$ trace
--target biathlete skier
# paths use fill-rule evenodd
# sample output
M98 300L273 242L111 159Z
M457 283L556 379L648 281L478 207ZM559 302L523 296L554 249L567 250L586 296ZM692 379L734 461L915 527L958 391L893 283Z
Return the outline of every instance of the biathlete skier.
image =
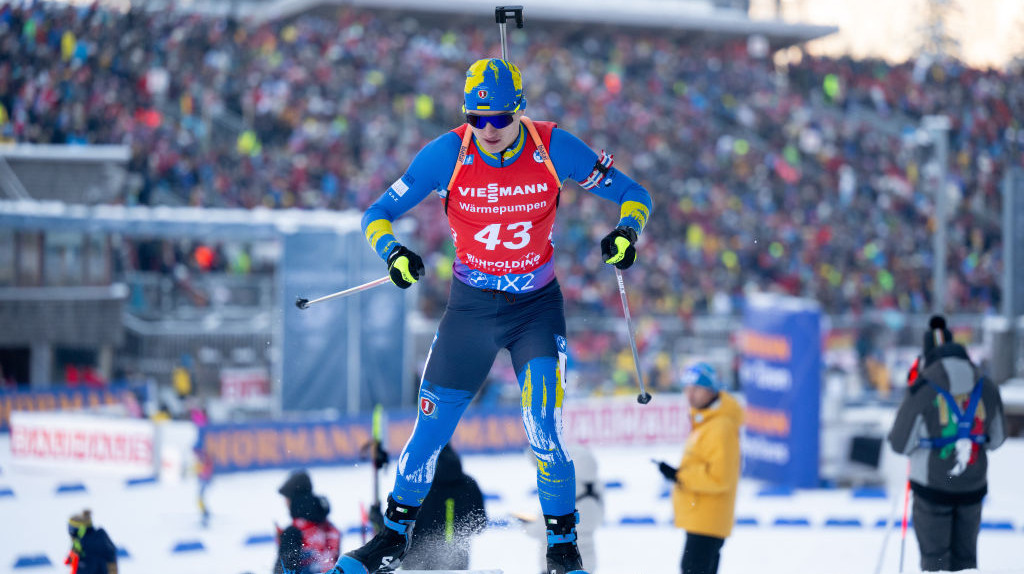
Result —
M550 122L533 122L522 114L526 106L519 68L502 59L481 59L469 66L464 87L465 124L428 143L416 156L405 173L363 214L362 226L368 242L387 263L393 283L407 289L425 274L422 259L393 236L392 222L435 191L443 201L456 251L449 301L431 347L419 391L419 413L414 429L397 462L395 484L384 517L385 526L368 544L341 557L331 574L359 574L390 571L397 568L409 545L411 530L420 505L431 488L437 457L488 374L500 347L509 350L521 391L522 416L529 443L538 461L537 488L547 531L548 574L584 573L577 547L574 466L561 441L561 415L565 384L567 343L563 299L554 271L552 234L562 181L573 178L586 190L620 204L620 218L615 228L600 241L603 261L624 270L636 260L635 243L650 215L651 197L643 187L613 167L612 154L597 154L573 135Z

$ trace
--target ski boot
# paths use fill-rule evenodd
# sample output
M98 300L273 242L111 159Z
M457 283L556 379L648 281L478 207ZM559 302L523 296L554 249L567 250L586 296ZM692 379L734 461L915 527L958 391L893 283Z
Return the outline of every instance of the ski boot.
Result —
M399 566L410 545L413 525L419 508L400 504L389 496L387 507L384 517L384 527L366 544L360 548L345 554L327 574L372 574L392 572Z
M575 526L579 519L579 513L574 513L560 516L544 515L545 526L547 533L547 551L546 555L547 563L546 574L587 574L583 569L576 541L577 539Z

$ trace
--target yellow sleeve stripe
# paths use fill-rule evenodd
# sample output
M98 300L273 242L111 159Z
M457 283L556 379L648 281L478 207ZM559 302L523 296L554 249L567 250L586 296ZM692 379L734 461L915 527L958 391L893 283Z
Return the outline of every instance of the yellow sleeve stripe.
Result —
M625 218L629 217L637 220L642 230L643 229L649 216L649 209L645 204L634 201L625 201L621 206L620 217Z
M365 236L371 247L377 250L377 242L382 238L393 234L392 223L385 219L379 219L369 223L365 231Z

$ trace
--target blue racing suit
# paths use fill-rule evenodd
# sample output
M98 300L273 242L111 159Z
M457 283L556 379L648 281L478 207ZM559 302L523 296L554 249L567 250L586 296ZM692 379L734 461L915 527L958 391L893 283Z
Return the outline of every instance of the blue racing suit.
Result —
M522 171L537 175L545 155L522 124L517 141L501 154L488 153L471 142L464 156L459 156L464 127L442 135L422 148L405 172L364 214L361 226L370 244L384 260L397 244L390 223L434 192L444 201L457 249L449 301L429 353L419 392L419 412L415 427L397 462L397 475L392 497L399 503L419 507L430 488L438 454L451 437L460 417L484 381L500 348L509 350L521 391L522 418L529 442L538 462L537 486L543 514L560 516L575 511L575 480L572 460L562 445L561 432L567 346L562 294L552 268L550 232L539 240L528 235L553 224L561 181L574 178L583 188L620 205L620 224L641 232L651 211L651 195L640 185L612 166L612 157L603 152L600 156L575 136L550 124L538 122L555 174L546 177L558 180L551 190L546 184L511 185L511 174ZM488 263L482 257L505 247L514 250L530 242L542 243L533 256ZM472 236L480 245L466 239L462 221L475 218L480 231ZM522 205L512 205L513 196L529 194ZM459 157L462 169L452 177ZM538 208L533 216L523 210ZM468 203L475 196L480 204Z

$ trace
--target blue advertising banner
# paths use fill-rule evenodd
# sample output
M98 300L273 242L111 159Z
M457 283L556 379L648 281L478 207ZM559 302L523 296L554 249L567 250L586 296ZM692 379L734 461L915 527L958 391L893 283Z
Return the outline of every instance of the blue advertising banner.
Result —
M311 300L379 278L387 273L386 266L368 246L360 232L338 233L331 231L298 231L284 235L282 263L280 268L282 323L280 400L283 411L301 411L331 409L350 415L369 411L378 403L389 409L402 403L404 384L412 389L412 377L403 372L405 353L405 292L388 283L360 293L323 302L302 311L295 306L297 296Z
M131 388L124 386L112 386L97 389L91 388L66 388L32 391L0 391L0 432L9 432L10 412L15 411L42 412L62 410L67 411L89 409L105 406L131 404L138 411L136 397Z
M353 277L342 255L353 247L343 235L327 232L315 233L298 233L285 235L281 268L283 323L281 396L282 409L286 411L318 409L328 407L343 409L347 406L346 399L349 336L359 336L349 332L347 323L348 305L344 299L317 305L306 310L300 310L294 305L297 297L313 299L338 290L351 282Z
M743 449L744 475L794 487L818 487L820 389L822 365L820 334L820 309L815 301L772 295L756 295L749 298L745 310L743 328L737 337L741 357L739 379L746 398L745 427Z
M371 416L356 416L335 421L217 425L209 425L200 429L198 444L209 457L215 473L245 471L274 468L291 468L354 463L367 458L366 446L371 438ZM465 414L456 429L451 442L454 448L462 454L507 452L526 449L527 443L520 412L517 408L476 413L471 411ZM388 416L386 449L395 455L401 452L412 430L415 420L415 411Z

